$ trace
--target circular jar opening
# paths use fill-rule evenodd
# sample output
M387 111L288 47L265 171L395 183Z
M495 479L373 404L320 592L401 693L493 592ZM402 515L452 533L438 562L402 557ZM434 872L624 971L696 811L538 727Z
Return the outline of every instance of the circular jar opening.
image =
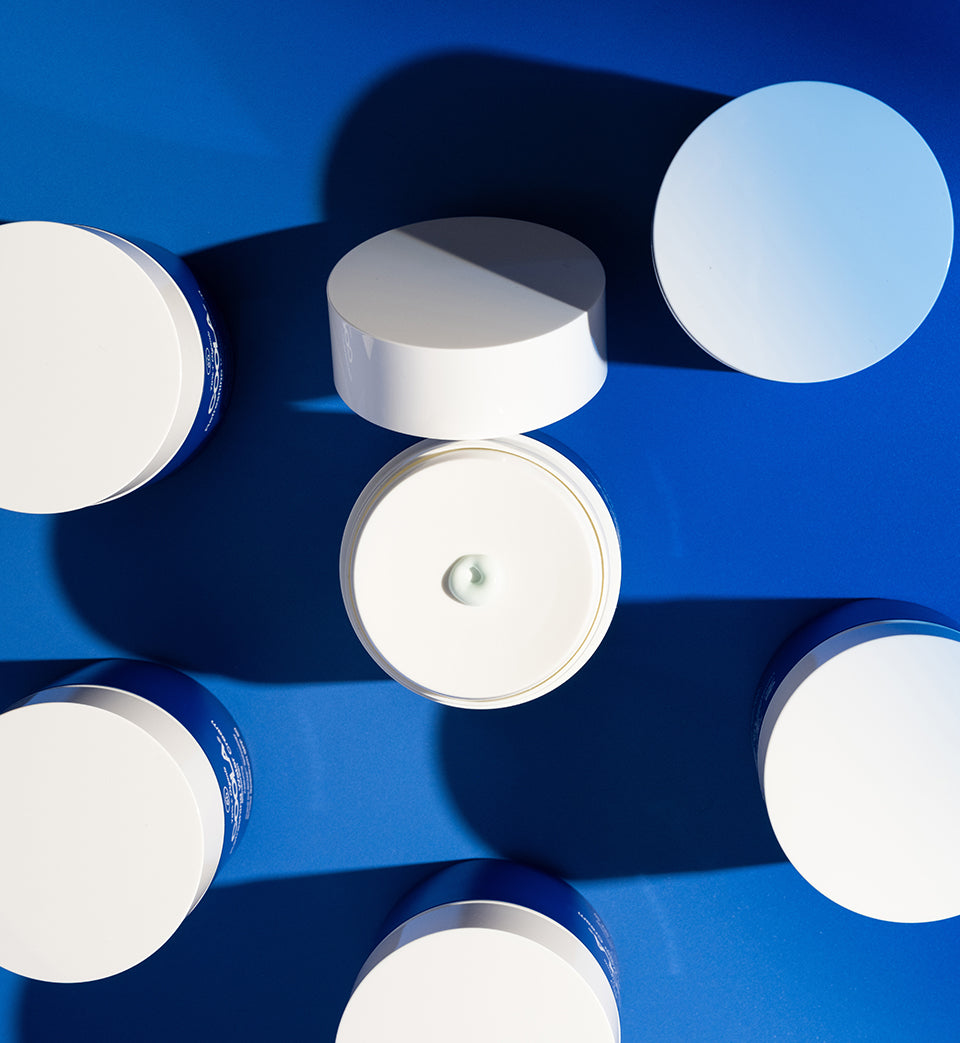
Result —
M26 513L58 513L85 507L126 494L172 469L194 452L217 423L222 403L224 382L224 344L193 277L181 260L151 244L138 245L106 232L73 225L29 221L0 225L0 445L0 507Z
M487 708L518 704L547 693L575 673L597 648L615 611L620 581L620 550L615 524L600 492L578 467L559 452L535 440L518 436L487 441L421 442L394 458L370 480L348 518L341 549L341 587L350 621L368 652L390 676L419 694L453 706Z
M960 915L960 838L955 827L960 810L960 630L919 606L864 601L826 615L796 635L772 661L758 707L756 748L759 776L771 824L787 858L812 886L840 905L869 917L896 922L932 921Z
M203 896L221 862L233 850L247 824L253 783L245 745L234 720L205 688L176 671L146 663L107 660L34 695L0 715L0 823L6 854L0 862L0 966L27 977L54 982L81 982L108 977L138 964L165 943Z

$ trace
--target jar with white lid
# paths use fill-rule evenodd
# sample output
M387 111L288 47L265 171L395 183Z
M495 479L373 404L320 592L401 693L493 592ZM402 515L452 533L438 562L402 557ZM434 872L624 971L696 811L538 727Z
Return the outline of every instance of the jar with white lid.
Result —
M397 905L381 933L381 938L360 971L339 1026L336 1043L361 1043L389 1039L398 1043L446 1043L450 1040L507 1043L620 1043L618 972L611 937L597 913L574 888L544 873L512 862L476 860L453 865L426 880Z
M178 671L152 663L130 660L107 660L92 664L0 713L0 830L6 849L0 865L0 966L26 977L55 982L82 982L111 976L136 965L160 948L202 898L220 865L231 855L247 827L252 795L252 776L246 744L233 717L205 687Z
M351 250L332 270L327 288L336 387L348 406L372 423L426 439L392 459L367 483L347 521L341 549L340 583L348 616L364 647L389 675L417 693L450 705L473 708L505 707L536 698L561 684L588 660L608 629L619 594L621 559L617 528L602 492L581 467L555 447L519 433L560 420L589 401L601 389L606 373L603 267L590 249L564 233L529 222L493 217L462 217L421 222L381 234Z
M811 885L839 905L875 919L909 923L932 921L960 915L960 835L956 827L960 810L960 626L942 614L915 604L883 600L866 600L846 604L813 620L791 637L774 656L760 685L754 721L754 746L761 787L773 830L787 858Z
M129 240L102 230L54 222L24 221L0 225L0 509L39 514L67 512L120 497L171 472L193 454L216 426L222 411L228 361L222 330L184 261L154 244Z

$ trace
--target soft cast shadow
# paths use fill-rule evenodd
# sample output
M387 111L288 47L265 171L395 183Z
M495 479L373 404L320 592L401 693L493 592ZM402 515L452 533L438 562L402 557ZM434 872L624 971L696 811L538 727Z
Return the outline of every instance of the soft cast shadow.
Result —
M357 973L378 939L378 933L393 905L408 889L442 867L434 864L340 873L211 889L170 941L152 957L127 972L100 981L68 985L27 981L22 994L19 1038L25 1043L47 1043L51 1040L92 1043L116 1040L156 1043L228 1039L236 1043L332 1041Z
M54 684L73 673L89 662L89 660L18 660L0 662L0 713L20 701Z
M599 650L578 674L560 688L531 703L494 712L443 709L440 745L444 774L454 800L471 827L503 857L540 865L565 878L580 879L714 869L776 862L785 859L769 825L758 786L751 737L754 692L765 667L778 646L799 625L836 603L807 600L747 600L622 604Z
M322 174L322 207L329 221L348 229L357 242L393 227L430 218L480 214L524 219L560 229L581 240L598 255L607 273L608 352L610 360L706 369L727 369L700 349L680 330L661 297L650 257L651 222L657 193L670 161L691 131L729 98L723 96L605 72L595 72L482 53L444 53L412 63L386 76L356 104L346 119Z
M354 636L342 607L337 556L343 527L356 496L379 467L412 440L377 428L348 413L336 397L332 376L325 291L326 275L347 248L324 225L297 228L218 246L186 259L222 312L235 349L235 382L221 425L200 453L174 474L116 501L57 517L54 529L54 551L64 591L89 624L132 655L164 661L182 668L261 682L358 680L383 677Z

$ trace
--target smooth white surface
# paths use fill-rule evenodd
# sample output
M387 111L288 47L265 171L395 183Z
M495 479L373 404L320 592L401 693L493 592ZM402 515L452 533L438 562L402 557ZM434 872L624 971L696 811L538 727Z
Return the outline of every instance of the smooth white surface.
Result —
M202 391L203 359L200 335L186 299L164 269L132 244L95 230L47 222L19 222L0 226L0 507L28 513L54 513L85 507L128 491L152 477L172 459L191 426Z
M483 442L419 443L387 464L367 485L347 521L341 552L341 584L350 620L368 651L389 674L418 693L453 705L487 707L523 702L548 692L577 670L599 644L615 609L620 579L620 553L614 524L596 488L565 457L534 439L520 437ZM464 604L449 590L450 568L463 557L478 557L496 564L491 595Z
M914 624L909 633L900 622L861 626L817 647L786 676L765 715L761 740L761 779L771 823L787 857L807 881L838 904L873 918L903 922L938 920L960 914L960 756L960 640L954 631L931 624Z
M336 1043L368 1043L377 1039L402 1043L491 1043L619 1043L619 1019L612 990L599 965L576 937L549 918L522 907L490 902L467 902L438 907L411 919L384 940L365 965L341 1021Z
M5 851L0 863L0 965L28 977L61 982L94 980L126 970L152 954L168 939L207 889L222 850L223 818L219 788L213 769L188 731L169 714L139 697L106 689L79 687L48 690L35 701L0 715L0 833Z
M350 408L372 422L397 431L434 438L486 438L532 430L566 417L594 396L605 380L604 271L594 253L565 233L527 222L487 217L467 217L424 222L384 233L355 247L334 267L327 284L335 381L338 392Z
M829 380L857 372L887 356L917 329L938 296L949 266L953 236L953 215L947 185L935 157L916 130L894 110L862 92L830 83L796 82L766 87L731 101L705 120L689 137L671 163L659 193L653 223L653 257L661 289L677 320L703 349L734 369L772 380L802 382Z

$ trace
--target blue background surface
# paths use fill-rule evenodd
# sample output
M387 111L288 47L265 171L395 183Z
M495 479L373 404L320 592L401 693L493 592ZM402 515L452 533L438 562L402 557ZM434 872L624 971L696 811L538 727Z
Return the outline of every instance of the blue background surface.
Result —
M838 600L871 596L911 600L960 618L960 424L960 273L955 265L929 318L900 351L864 373L818 386L769 384L713 365L673 323L656 289L648 249L653 199L668 162L689 132L728 97L792 78L838 81L874 94L908 118L933 147L956 199L960 182L960 9L954 3L820 2L445 3L36 2L6 9L0 39L0 218L75 221L150 240L184 255L223 311L237 347L237 383L222 428L201 455L173 477L116 503L54 519L0 513L0 682L5 702L21 697L83 660L114 655L153 657L188 670L223 700L246 734L257 787L249 833L197 910L163 951L131 972L88 986L48 986L0 972L0 1040L331 1040L352 981L391 904L439 863L486 855L517 857L565 876L598 908L621 958L624 1040L955 1040L960 921L906 927L870 921L838 908L809 888L783 859L764 817L749 744L752 692L770 655L795 627ZM607 267L610 373L603 391L582 411L549 429L598 472L619 520L625 557L621 606L602 648L572 682L536 703L491 714L437 707L382 677L353 638L339 600L337 561L340 531L354 499L377 468L408 442L345 412L332 388L324 278L342 253L369 235L412 220L481 212L540 221L582 238Z

